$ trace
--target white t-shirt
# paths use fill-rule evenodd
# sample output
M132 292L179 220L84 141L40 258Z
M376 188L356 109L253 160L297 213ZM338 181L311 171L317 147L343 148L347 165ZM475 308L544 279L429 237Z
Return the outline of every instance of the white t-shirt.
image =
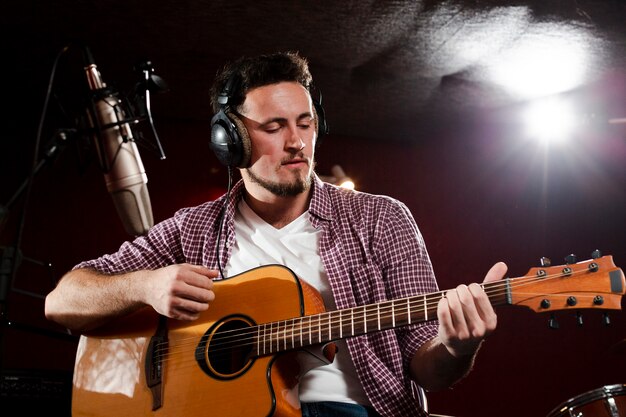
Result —
M258 216L242 199L238 205L235 217L235 229L236 237L229 262L225 268L227 276L232 276L256 267L271 264L279 264L289 267L298 277L317 289L324 301L327 311L336 309L329 282L318 251L319 231L310 224L308 210L289 224L279 229L273 227ZM341 340L336 342L339 349L332 364L314 367L300 379L300 402L333 401L355 403L366 405L370 404L361 386L345 342ZM302 370L318 364L318 359L309 354L302 354L298 356Z

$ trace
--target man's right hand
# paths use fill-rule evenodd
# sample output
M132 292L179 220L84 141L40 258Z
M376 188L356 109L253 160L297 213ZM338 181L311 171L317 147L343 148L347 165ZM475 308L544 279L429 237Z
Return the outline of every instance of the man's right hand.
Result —
M148 280L148 284L145 295L147 304L151 305L158 313L171 318L181 320L196 320L202 312L208 310L210 302L214 300L215 296L213 290L213 279L218 276L218 271L209 269L203 266L187 264L175 264L153 271Z

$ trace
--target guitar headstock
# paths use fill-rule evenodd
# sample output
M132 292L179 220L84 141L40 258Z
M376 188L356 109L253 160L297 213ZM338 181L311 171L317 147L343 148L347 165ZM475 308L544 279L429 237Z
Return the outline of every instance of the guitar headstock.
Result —
M626 290L626 284L623 271L614 265L612 256L608 255L580 262L554 266L544 266L531 268L524 277L515 278L510 280L511 304L525 306L537 312L548 312L560 310L599 309L621 309L621 299Z

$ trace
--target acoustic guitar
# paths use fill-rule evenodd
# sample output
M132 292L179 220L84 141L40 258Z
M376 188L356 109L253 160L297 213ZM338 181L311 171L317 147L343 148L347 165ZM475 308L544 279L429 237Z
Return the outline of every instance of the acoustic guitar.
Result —
M215 300L197 321L185 322L164 318L148 307L80 337L74 372L72 408L74 417L85 416L300 416L297 386L299 371L296 356L304 347L323 346L327 361L333 360L333 341L436 319L437 302L446 295L443 291L334 311L326 311L319 293L284 266L272 265L260 267L214 283ZM615 266L610 255L582 262L558 266L531 268L525 276L481 284L494 306L509 305L525 306L537 312L576 309L621 309L621 300L626 286L623 271Z

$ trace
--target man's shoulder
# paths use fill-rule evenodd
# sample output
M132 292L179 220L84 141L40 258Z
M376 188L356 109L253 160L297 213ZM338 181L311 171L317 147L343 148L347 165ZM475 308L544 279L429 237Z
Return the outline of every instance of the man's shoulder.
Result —
M323 204L326 210L321 212L328 213L329 218L367 227L373 225L377 225L381 227L387 226L398 221L403 222L411 220L412 216L407 206L401 201L390 196L346 189L329 184L324 184L325 195L327 204Z
M361 191L351 190L329 184L325 184L325 188L328 192L328 194L332 201L339 202L347 204L377 207L399 207L404 206L404 203L397 199L387 195L370 193Z
M223 198L218 198L220 199L205 202L195 206L186 207L178 209L174 215L174 218L178 221L190 221L202 219L209 219L217 217L222 209L223 203Z

